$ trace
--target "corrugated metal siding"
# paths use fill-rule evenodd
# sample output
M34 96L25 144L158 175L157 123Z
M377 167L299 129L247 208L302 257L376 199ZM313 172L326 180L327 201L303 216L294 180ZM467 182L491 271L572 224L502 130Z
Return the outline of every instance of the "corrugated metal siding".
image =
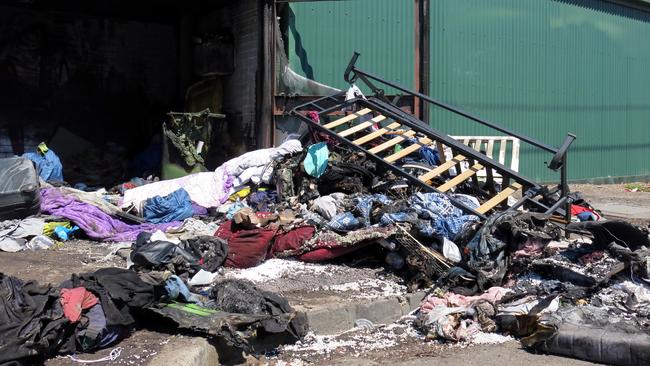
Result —
M568 132L574 132L578 137L572 149L569 163L570 179L650 175L650 93L650 14L601 1L484 0L439 0L431 2L431 94L437 98L512 129L557 146ZM483 134L490 133L444 111L434 111L431 116L431 125L445 132L456 134ZM549 154L534 153L522 143L522 172L544 182L555 176L542 163L551 159Z
M413 87L414 77L414 0L353 0L351 1L322 1L290 4L293 15L290 19L289 36L289 59L292 69L302 75L322 83L342 89L346 87L343 77L344 70L354 51L360 52L363 67L387 78L398 82L409 87Z

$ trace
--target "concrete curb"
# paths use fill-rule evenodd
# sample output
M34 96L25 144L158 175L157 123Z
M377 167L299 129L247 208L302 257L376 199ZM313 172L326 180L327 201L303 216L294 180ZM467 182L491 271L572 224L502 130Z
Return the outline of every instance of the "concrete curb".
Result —
M182 366L205 365L219 365L219 359L217 349L204 338L196 337L183 337L181 338L175 338L164 346L162 350L147 363L151 366L164 366L171 365Z
M419 306L421 300L424 296L425 292L416 292L411 294L375 299L369 299L354 303L348 303L337 306L330 306L324 309L314 309L305 311L310 324L310 328L314 333L319 335L336 334L354 327L354 324L357 319L365 318L376 324L382 324L391 323L406 315Z
M335 334L354 328L354 322L358 319L365 318L376 324L385 324L393 322L417 308L425 294L424 292L416 292L402 296L394 296L376 299L364 299L357 302L343 303L337 306L330 305L323 309L296 309L306 312L312 332L321 335ZM220 347L210 343L205 338L195 337L185 337L175 339L166 344L161 351L148 362L148 366L164 366L215 365L219 364ZM222 350L222 353L228 353L233 350Z

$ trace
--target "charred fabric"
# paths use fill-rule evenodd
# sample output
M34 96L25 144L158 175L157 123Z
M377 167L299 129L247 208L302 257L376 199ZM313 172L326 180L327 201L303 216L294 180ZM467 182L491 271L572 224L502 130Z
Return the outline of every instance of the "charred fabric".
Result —
M56 355L110 347L126 337L137 327L146 327L155 319L164 319L170 328L206 337L219 337L253 355L265 354L282 342L295 342L309 331L304 313L296 312L281 295L263 291L247 281L223 279L221 267L249 268L275 257L314 262L374 256L385 260L387 268L403 276L411 289L429 290L416 314L418 328L429 338L444 342L468 341L477 332L496 332L513 335L532 350L620 365L647 364L650 360L650 244L647 231L626 222L605 220L576 193L570 193L569 214L517 206L516 194L478 215L473 213L506 188L505 179L457 179L471 166L454 164L457 169L435 177L437 186L458 182L444 192L417 186L393 167L419 166L420 172L401 170L414 177L444 164L441 157L448 153L432 143L385 164L345 142L381 130L372 113L360 123L371 122L342 139L315 126L328 124L316 113L302 114L313 122L300 138L286 140L277 147L248 152L228 161L214 171L196 173L172 180L145 181L89 192L68 187L60 173L54 179L37 174L52 171L45 153L1 160L3 220L0 224L0 248L5 251L46 249L71 237L101 242L132 242L128 268L107 268L88 273L71 274L69 279L57 285L38 283L0 274L0 363L30 364ZM379 146L401 134L390 131L386 134L378 133L367 149ZM408 137L391 146L391 155L414 144ZM360 111L352 101L343 115L351 116Z

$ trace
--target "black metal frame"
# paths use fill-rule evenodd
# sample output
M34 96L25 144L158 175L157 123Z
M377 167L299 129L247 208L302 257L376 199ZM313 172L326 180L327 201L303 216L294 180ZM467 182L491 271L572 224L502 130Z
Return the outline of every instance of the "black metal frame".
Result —
M316 110L321 117L331 112L354 104L374 110L418 132L428 136L484 165L488 169L498 168L505 182L511 178L524 186L523 197L510 209L515 209L527 203L535 205L545 210L545 215L549 216L558 211L563 211L566 221L570 221L570 206L571 202L567 180L567 169L568 149L576 137L569 132L560 148L553 147L475 116L425 95L411 90L359 69L355 65L360 54L355 52L345 71L344 78L347 83L354 83L357 79L362 81L373 91L374 97L344 101L345 93L324 97L299 106L292 110L292 114L323 132L361 150L372 159L381 163L401 176L405 177L408 181L427 190L438 192L435 188L410 175L394 165L388 164L379 156L328 129L313 121L303 113L310 110ZM449 136L434 129L422 121L403 111L385 97L384 90L377 87L373 81L396 89L406 94L506 134L555 155L547 166L554 171L560 170L559 198L550 208L532 198L545 192L539 184L501 164L479 153ZM485 219L485 215L481 214L450 197L453 204L469 213ZM324 109L323 104L330 106Z

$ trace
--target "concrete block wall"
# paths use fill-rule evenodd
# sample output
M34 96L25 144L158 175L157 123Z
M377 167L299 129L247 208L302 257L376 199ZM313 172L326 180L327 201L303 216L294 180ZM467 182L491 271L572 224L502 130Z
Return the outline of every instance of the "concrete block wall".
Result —
M224 111L231 114L228 119L235 125L230 128L231 133L240 132L243 139L241 143L247 147L254 146L255 141L257 118L257 90L260 55L261 38L260 29L260 8L256 0L241 0L232 5L231 12L232 18L232 28L235 40L235 72L225 80L224 95Z

